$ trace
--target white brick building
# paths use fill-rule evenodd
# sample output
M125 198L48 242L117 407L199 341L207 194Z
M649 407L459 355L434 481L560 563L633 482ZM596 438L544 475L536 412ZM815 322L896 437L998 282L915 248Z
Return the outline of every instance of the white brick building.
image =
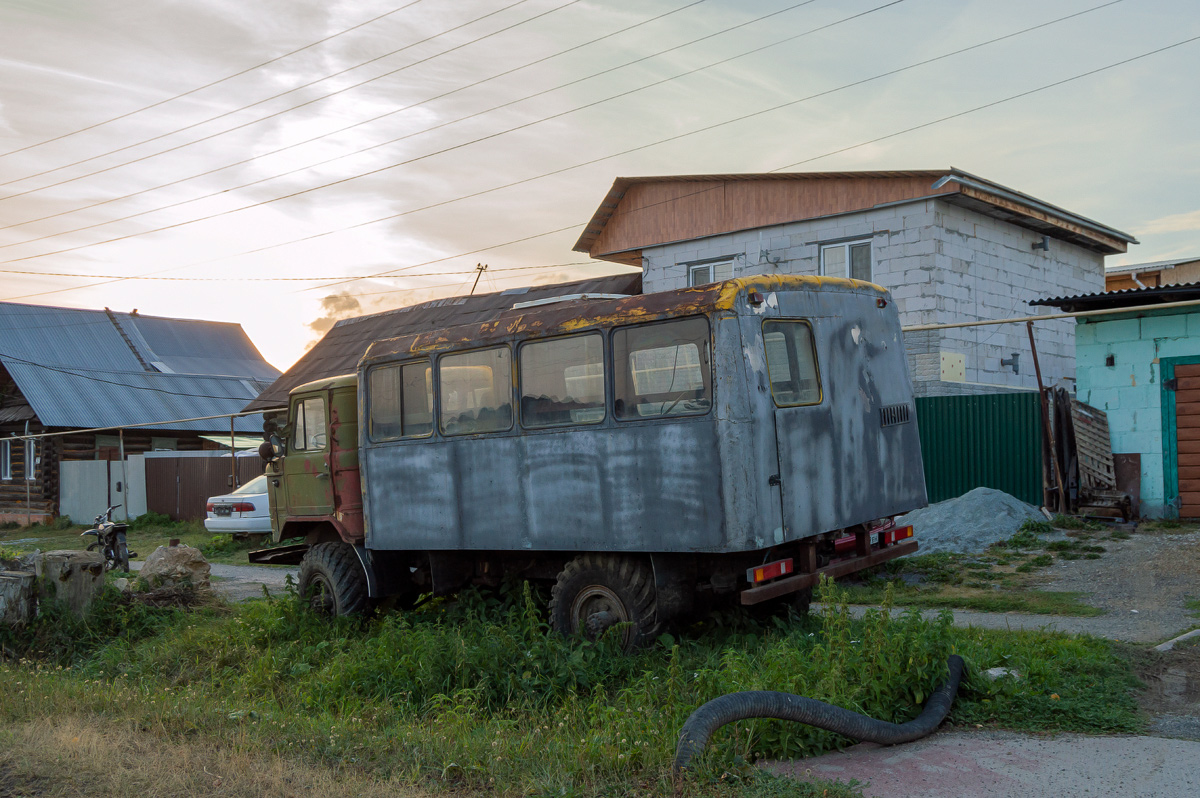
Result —
M1096 292L1104 290L1104 255L1125 252L1132 236L953 168L940 171L760 174L671 177L618 178L575 248L595 258L642 266L644 291L659 291L757 273L825 274L871 280L891 291L905 326L1006 318L1051 312L1025 304L1035 298ZM1036 387L1029 344L1024 325L1010 325L908 332L905 339L918 395L981 393ZM1074 325L1069 319L1039 323L1036 328L1039 359L1046 384L1074 377Z

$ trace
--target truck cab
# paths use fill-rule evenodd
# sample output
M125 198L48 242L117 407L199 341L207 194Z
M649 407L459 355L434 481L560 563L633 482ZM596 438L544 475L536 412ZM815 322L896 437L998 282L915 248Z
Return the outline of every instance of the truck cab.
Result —
M276 428L271 440L278 455L267 465L268 493L272 517L272 534L274 542L304 536L307 545L328 541L343 541L352 545L362 544L364 536L363 510L358 447L357 379L354 374L311 382L291 391L286 418L269 421Z

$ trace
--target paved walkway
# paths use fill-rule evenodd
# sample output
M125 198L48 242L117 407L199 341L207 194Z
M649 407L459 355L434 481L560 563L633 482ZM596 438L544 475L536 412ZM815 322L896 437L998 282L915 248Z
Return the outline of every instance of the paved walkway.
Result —
M1066 734L1050 737L994 731L948 731L903 746L887 747L866 743L811 759L765 765L774 774L862 782L864 795L893 798L1027 798L1033 796L1064 798L1112 796L1158 798L1192 798L1200 794L1200 741L1138 736L1093 736Z

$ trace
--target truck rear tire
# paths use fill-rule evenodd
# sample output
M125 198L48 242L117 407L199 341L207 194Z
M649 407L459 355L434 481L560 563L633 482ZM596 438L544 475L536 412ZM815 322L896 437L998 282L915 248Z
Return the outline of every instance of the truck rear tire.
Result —
M330 617L364 613L369 608L368 589L365 575L358 557L350 545L340 541L315 544L309 549L301 562L299 572L299 589L301 597L315 612Z
M584 554L568 562L557 578L549 606L550 622L553 629L566 636L581 635L590 640L595 640L616 623L628 623L622 634L622 645L625 650L632 650L653 641L662 630L657 615L654 575L649 563L635 558L596 554Z

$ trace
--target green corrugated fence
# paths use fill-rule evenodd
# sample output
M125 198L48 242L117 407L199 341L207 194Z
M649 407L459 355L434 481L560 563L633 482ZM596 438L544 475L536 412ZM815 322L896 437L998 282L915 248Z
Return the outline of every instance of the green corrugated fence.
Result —
M977 487L996 488L1038 507L1042 504L1041 444L1042 426L1038 394L1034 392L965 396L927 397L915 399L929 503L957 497Z

